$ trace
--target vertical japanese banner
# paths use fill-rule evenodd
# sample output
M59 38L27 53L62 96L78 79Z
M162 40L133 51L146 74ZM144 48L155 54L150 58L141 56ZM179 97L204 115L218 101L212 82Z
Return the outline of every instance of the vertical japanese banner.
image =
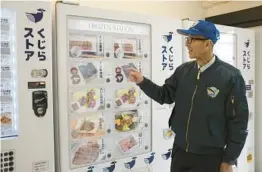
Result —
M154 48L158 50L159 51L155 55L152 60L152 80L160 86L164 84L166 79L170 77L174 72L177 67L182 64L182 48L181 44L182 40L182 37L176 33L176 28L170 26L170 30L167 30L166 27L158 30L158 39L156 44L157 48ZM161 105L153 101L153 107L158 110L165 109L169 109L170 105L165 104ZM165 26L165 24L162 25Z
M26 13L25 15L28 20L28 24L24 27L25 52L24 50L25 56L25 60L29 62L32 58L36 58L40 61L45 61L46 59L46 35L45 26L40 24L45 16L44 13L45 15L46 10L42 8L36 8L36 9Z
M174 46L172 41L174 36L172 31L171 30L168 34L164 35L162 35L162 38L164 41L161 47L162 49L161 53L162 55L161 63L162 67L162 71L169 71L169 72L174 70Z
M160 81L158 82L164 83L165 79L171 76L174 72L177 67L182 64L182 36L180 35L176 32L176 28L173 28L168 31L167 29L163 29L161 32L160 39L160 44L158 49L159 51L158 64L160 64L158 73L159 73L159 77Z
M240 52L242 52L241 57L242 55L242 70L250 70L251 68L251 62L250 47L250 38L245 39L247 40L243 40L245 41L240 44L243 44L243 50Z

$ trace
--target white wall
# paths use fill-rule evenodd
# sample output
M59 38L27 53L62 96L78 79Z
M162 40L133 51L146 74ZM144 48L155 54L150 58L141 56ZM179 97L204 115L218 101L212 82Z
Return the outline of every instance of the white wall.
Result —
M189 18L193 20L202 19L204 19L204 8L203 10L201 1L194 1L196 2L189 1L158 1L94 1L80 0L80 5L85 6L87 6L95 8L108 9L118 11L132 12L136 13L152 15L157 16L166 16L174 18L182 19L185 18Z
M261 105L262 99L262 68L261 70L262 64L262 48L261 50L262 44L262 26L258 26L258 27L249 28L255 30L256 34L256 67L255 65L256 71L256 75L255 80L256 90L255 103L256 101L255 110L256 115L255 120L255 167L255 171L257 171L261 172L262 170L262 147L261 149L262 143L262 125L261 127L262 121L262 109Z
M208 17L223 14L232 12L237 11L254 7L262 5L262 1L232 1L230 2L229 2L217 5L212 7L205 10L205 17Z

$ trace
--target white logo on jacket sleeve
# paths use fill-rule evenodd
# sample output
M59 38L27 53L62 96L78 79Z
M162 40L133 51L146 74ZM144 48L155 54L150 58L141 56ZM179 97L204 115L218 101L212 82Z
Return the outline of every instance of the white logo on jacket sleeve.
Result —
M216 87L208 87L207 89L207 93L210 97L214 98L218 95L219 91Z

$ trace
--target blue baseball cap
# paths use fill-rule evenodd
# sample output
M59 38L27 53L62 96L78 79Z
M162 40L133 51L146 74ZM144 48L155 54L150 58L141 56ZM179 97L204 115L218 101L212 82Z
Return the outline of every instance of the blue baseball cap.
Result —
M188 30L182 29L177 29L177 32L182 35L195 36L201 36L205 38L210 39L213 43L214 45L220 38L220 32L219 32L214 24L210 22L202 20L199 20L191 26Z

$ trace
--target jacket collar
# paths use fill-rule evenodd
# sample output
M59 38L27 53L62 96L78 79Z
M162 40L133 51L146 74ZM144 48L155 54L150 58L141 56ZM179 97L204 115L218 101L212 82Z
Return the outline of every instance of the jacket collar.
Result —
M203 72L207 69L212 65L214 64L216 60L216 56L214 54L213 57L208 63L203 66L201 66L198 64L197 63L198 70L200 67L200 71Z

